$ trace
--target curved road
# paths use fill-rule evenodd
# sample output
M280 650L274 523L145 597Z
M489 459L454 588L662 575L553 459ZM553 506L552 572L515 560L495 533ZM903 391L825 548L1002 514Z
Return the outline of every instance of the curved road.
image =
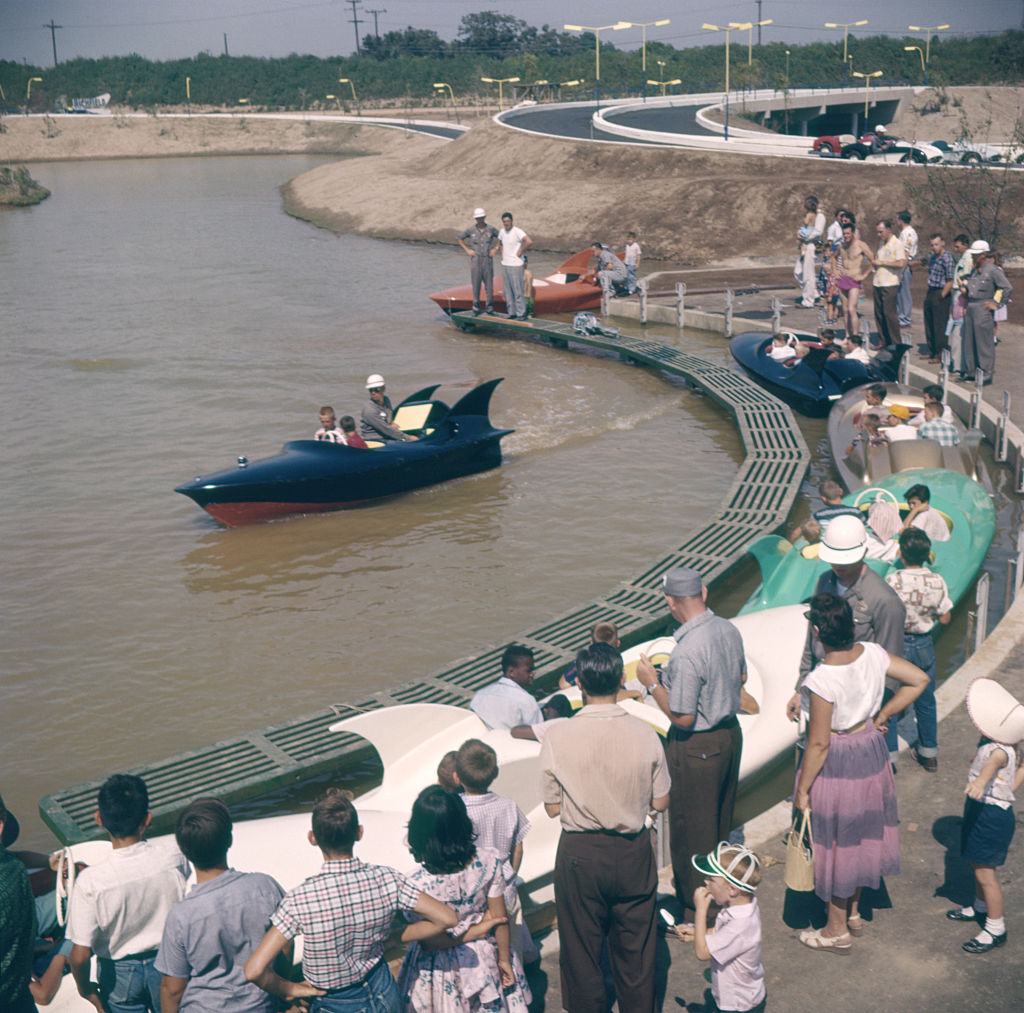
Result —
M658 141L641 141L612 134L595 127L591 119L597 108L596 103L586 103L567 107L546 109L533 106L511 111L502 117L502 122L523 130L561 137L607 141L628 144L646 143L658 146ZM708 131L697 122L696 115L701 105L669 107L665 106L639 110L633 109L615 116L616 121L635 128L681 134L696 134L716 136L712 131Z

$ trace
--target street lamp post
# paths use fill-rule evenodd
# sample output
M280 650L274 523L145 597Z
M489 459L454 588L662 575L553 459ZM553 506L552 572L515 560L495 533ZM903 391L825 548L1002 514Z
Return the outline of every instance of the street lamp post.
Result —
M481 77L481 81L488 83L497 83L499 86L499 113L503 108L503 83L519 83L520 77L513 77L500 79L496 79L488 77Z
M29 112L32 84L34 82L42 82L44 78L38 77L30 77L27 86L26 100L25 115L27 116Z
M790 50L786 49L785 53L785 122L784 133L788 135L789 129L789 101L790 79Z
M357 111L357 115L361 115L361 109L356 95L356 91L352 80L348 78L339 78L338 83L348 83L352 92L353 102L355 104Z
M864 116L865 128L868 121L869 111L869 101L870 79L882 76L883 71L879 70L869 73L852 72L854 77L858 77L865 80L865 109Z
M646 27L660 27L670 24L670 19L662 19L647 23L642 23L626 22L625 24L630 27L642 27L642 81L643 101L646 102L647 95L646 90L647 81L646 76Z
M908 28L912 31L924 31L926 34L926 49L924 59L926 65L930 60L930 38L932 33L948 29L950 28L949 23L937 26L917 26L909 25Z
M452 88L450 84L443 82L433 83L433 88L443 92L446 88L450 97L452 108L455 114L457 124L460 124L459 114L454 101L454 96Z
M924 52L919 46L904 46L904 51L916 51L919 53L925 87L927 87L928 83L928 78Z
M187 110L188 115L192 114L191 113L190 82L191 78L187 76L186 79L186 88Z
M768 19L755 22L745 23L749 30L748 47L748 66L752 65L752 43L753 27L759 27L769 25L773 23L773 19ZM738 27L735 23L731 23L733 27Z
M849 23L835 23L829 22L825 23L825 27L836 29L842 28L844 33L844 48L843 52L844 74L844 87L846 82L846 78L848 51L848 35L850 27L860 27L870 23L865 19Z
M596 99L596 106L599 111L600 105L600 32L610 30L615 31L630 27L630 22L620 21L615 24L595 27L564 24L564 30L584 32L589 31L595 33Z
M751 27L752 22L736 23L730 22L728 26L719 26L706 23L702 25L703 30L718 31L724 31L726 38L725 49L726 63L725 86L725 114L724 139L728 141L729 109L730 72L730 32L735 29L744 30Z

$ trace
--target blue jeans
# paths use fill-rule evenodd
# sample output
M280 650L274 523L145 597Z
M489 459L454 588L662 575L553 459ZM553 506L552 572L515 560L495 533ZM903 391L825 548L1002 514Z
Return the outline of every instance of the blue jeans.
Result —
M525 317L526 309L524 294L524 265L514 266L502 265L502 272L503 292L509 317Z
M922 757L933 758L938 756L937 731L937 711L935 697L936 661L932 636L928 634L905 634L903 658L928 673L929 679L928 686L914 704L918 735L917 752ZM889 723L886 740L891 756L895 757L898 750L897 732L898 720L895 716Z
M911 324L912 305L911 282L911 271L909 267L902 268L897 296L897 306L898 320L901 328L909 328Z
M155 956L144 960L127 959L114 961L105 958L99 961L99 986L100 996L111 1013L160 1013L160 997L161 975L155 968Z
M636 291L637 285L637 270L636 265L627 265L626 266L627 273L626 282L627 289L631 294Z
M386 964L382 962L367 978L363 983L335 991L325 996L313 999L310 1008L310 1013L370 1013L401 1013L401 997L395 980Z

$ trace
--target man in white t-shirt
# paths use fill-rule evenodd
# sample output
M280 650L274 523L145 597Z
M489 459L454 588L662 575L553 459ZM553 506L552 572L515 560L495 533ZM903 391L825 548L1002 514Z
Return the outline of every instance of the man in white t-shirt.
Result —
M509 211L502 214L502 228L498 233L498 239L501 246L502 283L507 312L510 319L525 320L527 315L524 293L524 277L525 261L523 254L533 243L524 231L513 224L513 216Z
M897 297L897 305L898 319L901 329L909 329L911 325L912 304L911 283L912 263L918 254L919 246L919 236L911 224L911 214L907 209L897 213L897 218L901 225L899 239L904 244L907 263L900 273L900 282Z

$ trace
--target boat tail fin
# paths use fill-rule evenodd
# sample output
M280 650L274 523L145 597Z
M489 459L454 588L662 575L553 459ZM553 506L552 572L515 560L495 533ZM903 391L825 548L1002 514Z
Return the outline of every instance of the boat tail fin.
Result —
M593 253L591 246L575 254L562 263L558 269L558 273L564 274L572 279L586 273L588 269Z
M404 405L420 402L430 401L434 393L440 385L436 384L431 386L423 388L406 397L395 409L396 411Z
M894 346L890 346L879 351L868 367L868 373L874 379L879 379L885 381L893 381L897 379L901 362L905 354L910 350L911 346L906 344L899 344Z
M463 396L452 408L449 413L448 418L472 415L489 417L489 403L494 390L504 378L497 378L481 384Z

